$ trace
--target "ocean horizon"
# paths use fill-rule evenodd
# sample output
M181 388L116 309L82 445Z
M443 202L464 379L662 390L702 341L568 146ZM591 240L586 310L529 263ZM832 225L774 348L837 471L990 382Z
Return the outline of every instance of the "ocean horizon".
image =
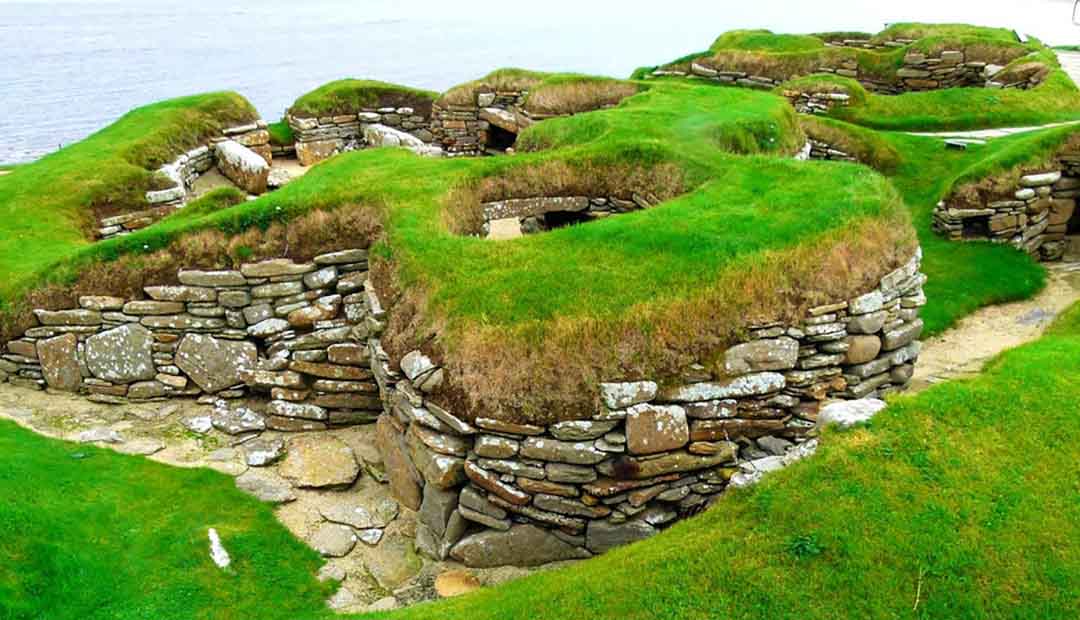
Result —
M326 82L346 77L369 78L440 91L506 66L627 77L637 66L650 65L707 47L718 34L728 29L767 27L777 31L804 32L828 29L879 30L887 23L927 14L939 21L961 20L1014 27L1054 43L1080 42L1080 29L1070 24L1071 1L1042 0L1021 9L1009 3L956 3L946 8L918 0L903 8L866 6L852 0L841 0L810 10L771 0L731 7L675 1L661 12L657 8L596 3L581 8L564 0L553 0L534 15L494 11L489 5L458 3L451 8L423 0L405 9L383 0L358 5L340 0L324 0L301 4L277 0L240 6L196 0L177 5L120 0L109 2L39 2L0 2L0 38L8 60L0 65L0 137L0 163L29 162L97 131L135 107L168 98L218 90L235 90L249 99L266 120L276 121L298 96ZM980 19L966 18L958 5L978 6ZM575 19L559 19L573 10Z

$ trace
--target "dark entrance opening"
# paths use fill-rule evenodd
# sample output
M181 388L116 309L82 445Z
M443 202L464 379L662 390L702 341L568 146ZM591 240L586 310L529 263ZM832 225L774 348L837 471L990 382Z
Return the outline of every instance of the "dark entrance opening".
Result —
M1067 224L1066 234L1069 236L1073 236L1080 235L1080 204L1074 210Z
M989 216L968 218L963 220L963 239L987 239L991 236L990 231Z
M546 229L550 230L576 224L588 222L594 219L587 211L554 211L543 214L543 218Z
M513 147L517 138L517 134L494 125L490 125L487 130L487 144L485 145L488 152L499 154L505 153L506 150Z

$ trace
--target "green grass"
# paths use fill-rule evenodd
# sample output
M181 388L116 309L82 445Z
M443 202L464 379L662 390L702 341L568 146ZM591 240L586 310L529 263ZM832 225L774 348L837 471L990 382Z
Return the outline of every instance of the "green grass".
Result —
M313 117L354 114L363 109L377 109L383 107L402 107L427 108L436 97L436 93L404 86L371 80L351 79L342 79L324 85L298 98L289 110L289 114L298 117Z
M1080 92L1064 72L1054 69L1044 83L1031 90L970 88L961 88L920 92L891 96L868 93L864 104L835 109L830 113L833 117L876 129L898 131L937 131L1036 125L1080 119Z
M237 491L231 477L204 469L179 469L93 447L50 440L3 420L0 424L0 497L0 532L0 618L11 620L47 618L51 620L141 620L149 618L290 618L300 613L318 611L329 591L313 577L321 561L316 553L291 536L274 516L271 507ZM210 561L207 529L216 528L234 562L222 572Z
M279 146L285 146L293 144L296 140L291 127L285 120L280 121L268 124L268 131L270 135L271 144Z
M1042 267L1024 253L1007 246L978 242L951 242L931 231L933 209L954 187L966 181L996 175L1019 164L1041 160L1061 145L1074 130L1067 128L1059 128L993 140L984 145L973 145L964 151L947 150L940 139L893 133L878 133L899 153L901 164L890 177L910 208L924 253L923 271L930 277L925 287L928 303L922 312L927 334L936 334L951 326L962 317L986 305L1028 298L1041 290L1045 282L1045 273Z
M736 30L727 32L718 37L710 47L713 52L724 50L735 50L778 53L814 51L819 50L825 47L824 41L816 36L806 35L776 34L768 30Z
M589 561L462 597L371 617L395 619L611 618L616 619L909 617L928 618L1070 618L1080 601L1080 484L1075 469L1080 432L1073 419L1080 408L1080 306L1073 307L1038 341L1002 355L978 378L938 385L919 395L899 397L870 424L847 432L829 431L817 455L770 476L756 488L728 493L710 510L655 537ZM0 601L6 618L329 618L319 599L327 593L314 583L315 555L287 535L265 507L235 491L227 477L203 470L180 470L91 448L44 439L4 421L0 426L0 492L19 501L0 503L0 526L19 535L0 537ZM217 527L234 559L233 572L220 574L207 557L206 527Z
M155 186L156 179L151 171L225 127L254 120L258 115L247 101L233 93L213 93L165 101L133 110L115 123L84 140L34 162L18 167L0 179L0 305L9 301L42 275L41 271L51 264L61 261L88 244L83 232L91 226L93 208L98 207L121 211L145 208L144 193Z
M389 246L405 285L422 285L452 320L511 326L559 317L608 317L621 314L635 304L678 297L709 282L719 270L732 268L761 252L792 247L825 234L842 231L861 218L891 217L897 207L894 194L881 178L855 166L808 165L777 158L748 159L725 153L725 148L753 153L792 152L799 143L794 117L781 99L762 93L673 84L657 85L612 110L553 120L533 127L520 138L524 146L547 150L506 159L430 160L391 150L364 151L334 158L272 195L206 217L185 220L184 225L163 223L122 239L89 247L78 261L162 248L179 233L213 226L232 231L293 217L312 209L358 202L383 204L389 229ZM671 162L686 171L690 193L662 207L507 243L497 243L449 234L441 224L442 199L450 189L471 179L494 176L555 160L594 165L619 164L643 168ZM637 283L633 288L620 285L625 278ZM452 263L439 258L453 255Z

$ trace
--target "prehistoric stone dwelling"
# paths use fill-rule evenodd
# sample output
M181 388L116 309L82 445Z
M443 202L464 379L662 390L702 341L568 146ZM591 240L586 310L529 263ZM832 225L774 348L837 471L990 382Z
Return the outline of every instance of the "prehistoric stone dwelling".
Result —
M198 178L216 165L224 176L246 192L257 195L267 191L270 167L273 157L266 121L260 120L254 123L225 129L220 136L214 136L206 143L186 152L157 171L160 178L167 180L169 186L145 193L148 209L107 217L100 220L96 230L97 237L103 239L116 237L149 226L185 205L191 197L194 184Z
M907 386L921 349L919 309L925 302L920 250L858 295L808 309L798 320L751 325L713 359L700 359L675 373L644 377L607 376L573 407L574 417L547 424L498 418L474 409L454 389L438 352L421 348L403 354L383 339L401 296L369 275L368 239L357 239L302 263L284 258L246 263L229 270L184 269L130 297L82 296L75 307L35 311L37 324L7 344L0 360L0 380L30 388L75 392L106 404L190 397L215 406L207 424L233 435L262 431L313 432L346 425L377 423L377 443L395 499L420 515L415 544L424 554L473 566L530 565L591 556L645 537L704 509L729 487L738 487L815 450L818 415L828 401L881 397ZM527 111L528 89L504 91L481 86L463 103L365 108L325 118L289 113L297 158L306 166L339 152L369 146L400 146L424 155L484 155L510 152L520 131L544 117ZM663 200L641 189L623 194L506 197L480 204L479 234L492 238L514 237L652 207ZM272 151L262 122L230 130L161 169L175 184L146 198L164 213L183 204L195 177L214 165L252 195L266 190ZM852 159L845 153L812 140L800 157ZM102 223L104 237L148 224L133 220ZM841 97L805 98L812 109Z
M952 240L987 240L997 243L1007 243L1041 260L1052 261L1061 259L1066 251L1068 237L1080 236L1080 212L1076 207L1080 191L1080 153L1066 150L1055 157L1051 165L1034 171L1014 172L999 178L992 178L980 183L962 185L934 209L934 230Z
M207 422L224 433L241 434L263 430L306 431L378 421L378 443L394 495L402 505L419 512L418 548L434 558L454 558L470 566L529 565L589 556L647 536L702 509L727 488L744 484L813 450L813 432L821 405L829 399L863 399L902 389L911 378L920 349L918 308L925 303L919 254L860 296L813 308L798 323L757 325L722 355L722 375L693 364L679 375L630 380L614 377L598 386L586 417L543 426L484 417L446 405L442 397L446 374L436 361L418 349L393 364L380 339L392 308L386 308L369 278L366 250L345 248L300 264L283 258L251 263L229 271L180 270L175 284L147 286L139 298L81 297L77 307L35 313L39 324L8 344L0 362L0 380L31 388L79 392L98 402L117 403L185 397L218 404Z

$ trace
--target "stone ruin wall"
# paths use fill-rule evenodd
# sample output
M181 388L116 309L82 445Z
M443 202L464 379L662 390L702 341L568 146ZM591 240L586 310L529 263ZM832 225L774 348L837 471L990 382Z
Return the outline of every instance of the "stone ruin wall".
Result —
M172 184L168 188L146 192L145 199L149 206L145 209L104 218L97 223L96 236L102 240L125 235L151 225L184 206L191 197L194 183L203 174L217 165L228 178L249 193L258 194L266 191L270 165L273 157L266 121L259 120L254 123L225 129L220 136L213 137L207 143L185 153L158 169L159 176L168 180ZM219 146L231 142L243 149L240 156L255 163L242 167L233 161L238 161L221 155ZM263 160L261 165L243 151L249 151Z
M879 396L904 388L910 380L920 351L918 308L925 303L919 255L882 279L878 287L854 299L812 309L799 325L754 325L748 340L729 349L724 356L725 377L716 377L697 364L679 376L601 384L593 418L544 426L512 423L449 411L428 397L445 381L445 371L419 350L406 354L396 368L373 340L373 370L388 410L378 421L378 442L396 499L419 513L418 548L432 557L454 559L472 567L535 563L587 557L651 535L678 520L702 510L728 487L749 484L765 473L812 452L818 411L826 399L857 399Z
M969 240L987 240L997 243L1007 243L1041 260L1050 261L1061 260L1066 250L1066 236L1080 229L1080 217L1077 212L1077 199L1080 195L1080 154L1071 153L1059 156L1056 163L1047 170L1021 176L1018 187L1009 195L999 197L975 208L956 204L956 198L951 196L938 204L933 213L933 227L936 232L954 241Z
M897 94L958 87L1014 88L1025 89L1037 86L1042 80L1037 76L1015 83L1002 83L994 80L1004 67L979 61L967 61L965 52L956 50L944 50L937 56L931 56L918 52L910 52L904 56L902 67L897 71L895 80L883 80L862 71L854 59L842 60L835 66L824 65L817 68L814 73L829 73L858 80L868 91L881 94ZM698 62L691 62L689 72L662 69L652 72L653 76L672 75L701 78L728 84L752 88L769 90L780 86L783 82L803 76L792 75L777 79L736 70L719 70Z
M365 108L355 113L318 117L298 117L290 114L285 118L295 134L295 153L301 165L308 166L341 152L356 150L368 145L364 129L369 126L379 126L407 134L422 143L430 145L434 142L430 114L426 111L408 107L385 107L381 108Z
M322 255L307 264L280 259L242 265L238 271L179 271L179 285L146 286L144 299L97 296L80 297L78 308L35 311L38 324L7 344L0 361L0 381L35 389L50 389L85 394L90 400L116 404L177 398L197 398L206 403L221 403L212 424L231 434L260 430L307 431L374 421L383 409L369 363L368 337L374 328L368 310L367 251L358 249Z
M652 207L661 202L654 196L635 192L625 196L579 196L515 198L481 204L484 222L480 231L481 236L503 238L543 232L562 225L592 221L602 218ZM563 216L561 220L551 221L553 215Z

